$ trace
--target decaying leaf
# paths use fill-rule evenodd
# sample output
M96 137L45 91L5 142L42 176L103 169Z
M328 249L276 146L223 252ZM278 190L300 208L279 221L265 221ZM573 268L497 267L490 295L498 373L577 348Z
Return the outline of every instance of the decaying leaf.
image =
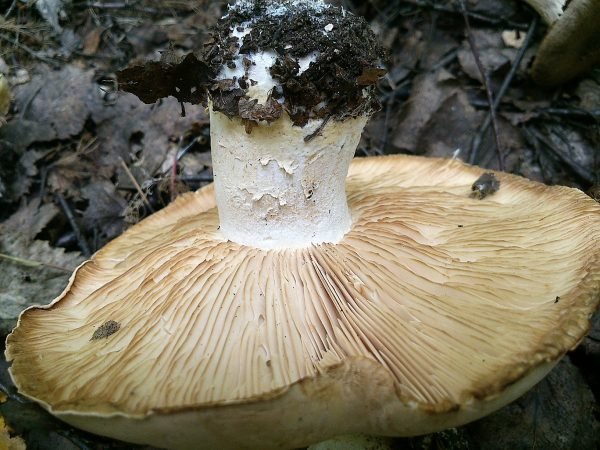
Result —
M254 123L261 121L265 121L270 122L274 121L280 117L283 111L282 105L271 97L266 100L265 104L258 104L258 100L255 99L251 100L241 97L238 104L239 108L239 114L242 119Z
M368 67L364 68L361 74L356 81L359 86L366 86L375 84L382 76L386 74L387 70L380 68Z
M52 191L64 193L65 192L72 196L78 196L77 182L91 176L95 169L90 161L77 152L65 152L63 156L50 166L48 174L48 185Z
M114 238L122 232L124 228L124 214L127 204L124 198L117 193L115 185L107 180L98 180L82 188L82 193L84 198L88 199L89 204L83 214L84 224L88 229L97 228L102 235L107 240Z
M444 68L434 72L428 72L415 77L410 98L406 103L404 109L397 120L397 126L394 127L392 138L392 142L395 147L399 149L417 153L423 152L417 146L420 131L447 98L459 91L459 87L452 79L446 80Z
M58 209L53 203L48 203L41 205L41 199L38 197L32 200L27 204L23 206L16 212L0 225L0 233L20 233L25 239L30 241L34 239L58 213Z
M132 93L145 103L153 103L162 98L173 96L181 102L188 102L196 104L203 102L206 98L206 88L210 84L213 74L209 66L191 53L182 58L178 57L171 51L164 51L161 56L161 60L149 62L142 65L127 68L117 73L120 89Z
M0 253L43 263L62 268L63 270L48 266L28 267L0 258L0 334L7 334L16 323L17 317L23 309L35 304L45 304L58 295L67 284L70 275L69 271L74 269L83 259L78 253L67 253L62 249L53 248L45 241L34 240L29 242L20 232L0 232Z
M62 10L65 2L69 4L70 0L36 0L35 5L37 9L40 14L50 25L56 33L60 33L62 29L59 23L59 16Z
M48 136L48 140L57 139L66 139L80 133L89 115L91 107L96 102L101 104L93 78L93 71L84 71L73 65L64 65L60 71L54 71L41 67L39 73L33 75L30 82L15 88L15 102L20 113L20 118L48 126L53 130L54 136Z
M439 104L437 110L431 114L428 121L422 128L414 130L417 140L417 148L426 155L436 157L451 157L456 153L456 157L463 158L467 156L473 135L484 115L480 112L475 110L469 103L467 95L464 91L458 90L446 98ZM441 122L444 126L440 127Z
M501 36L497 31L481 29L479 30L473 30L473 38L476 44L478 54L485 71L490 74L497 70L501 67L510 63L514 59L517 49L504 47L504 43ZM461 48L458 52L458 57L462 70L470 77L481 82L483 81L481 73L475 61L475 58L468 42L465 40Z

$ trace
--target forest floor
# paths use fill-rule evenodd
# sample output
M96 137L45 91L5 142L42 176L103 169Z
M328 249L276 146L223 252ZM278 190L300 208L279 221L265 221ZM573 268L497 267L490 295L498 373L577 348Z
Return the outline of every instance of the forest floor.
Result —
M47 303L65 287L71 270L128 227L166 205L180 193L198 188L212 181L208 116L201 105L180 105L173 97L148 106L132 95L119 91L114 72L131 64L158 59L166 49L183 55L203 46L216 19L226 12L225 2L204 0L40 1L47 8L40 8L30 1L0 0L0 72L9 83L13 98L0 129L0 332L3 340L15 324L18 313L30 304ZM532 82L528 70L546 30L529 7L517 0L481 0L468 2L470 29L466 24L457 2L426 0L337 1L368 20L390 53L389 73L378 86L383 108L370 120L357 151L357 156L403 153L459 159L491 169L500 169L541 182L575 187L600 197L600 69L555 90L542 89ZM557 366L555 370L524 397L488 417L466 426L418 438L394 440L394 447L412 449L545 449L600 448L600 321L596 320L589 336ZM67 426L16 393L8 375L6 361L2 360L0 371L0 413L12 437L23 439L29 449L126 449L134 446L87 434ZM493 94L506 84L495 108L497 141L487 119L490 107L482 74L474 57L479 56ZM468 37L476 44L476 52L470 47Z

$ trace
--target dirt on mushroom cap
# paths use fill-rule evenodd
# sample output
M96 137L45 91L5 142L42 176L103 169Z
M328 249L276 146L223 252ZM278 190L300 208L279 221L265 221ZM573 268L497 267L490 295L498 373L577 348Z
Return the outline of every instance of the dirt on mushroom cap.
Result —
M270 71L272 76L281 83L284 108L295 124L302 127L309 119L329 117L340 120L345 117L371 113L380 107L371 87L386 72L382 65L386 58L385 52L364 19L333 6L324 7L317 13L302 2L280 2L288 11L283 15L268 14L268 9L273 7L273 2L260 0L250 3L251 7L230 9L229 14L219 22L213 34L213 41L209 43L203 57L216 72L224 64L232 61L237 54L249 54L261 51L275 51L278 57ZM218 87L210 91L215 109L229 116L240 116L239 111L229 101L221 99L230 95L245 95L239 92L229 93ZM231 36L231 30L251 20L251 30L244 38L240 48L236 37ZM297 59L308 56L313 52L318 52L315 62L299 75Z
M152 102L172 94L182 101L206 101L209 95L214 109L232 117L240 117L251 122L277 120L285 110L295 125L304 126L308 120L330 118L336 120L372 113L380 107L373 85L387 71L383 68L387 55L364 19L337 7L324 5L317 13L307 6L311 2L295 1L270 2L262 0L243 3L251 6L246 8L232 8L213 30L211 40L200 54L187 56L183 61L170 61L167 51L160 62L151 62L118 72L120 87L139 96L144 102ZM214 78L223 66L237 64L233 61L237 55L251 55L261 51L273 51L278 56L269 72L281 86L274 90L266 105L254 104L248 99L246 93L253 81L246 76L239 80ZM251 30L240 42L231 32L244 23L251 23ZM297 59L316 53L316 60L300 74ZM273 15L268 13L274 2L288 9L285 15ZM247 57L243 63L248 66L253 63Z

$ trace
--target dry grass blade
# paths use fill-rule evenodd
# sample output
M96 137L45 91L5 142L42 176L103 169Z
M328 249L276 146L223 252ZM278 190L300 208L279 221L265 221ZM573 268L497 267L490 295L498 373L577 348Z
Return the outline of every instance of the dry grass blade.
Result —
M23 266L30 267L44 267L53 269L61 271L67 273L71 273L73 270L73 268L67 268L55 265L29 259L17 257L1 253L0 252L0 258Z

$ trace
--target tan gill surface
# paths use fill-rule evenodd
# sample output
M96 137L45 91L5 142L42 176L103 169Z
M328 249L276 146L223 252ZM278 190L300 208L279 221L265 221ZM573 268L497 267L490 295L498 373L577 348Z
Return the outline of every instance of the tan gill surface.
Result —
M579 191L563 187L550 187L499 172L500 191L482 200L470 199L470 186L484 171L456 161L397 156L354 160L346 187L355 225L340 243L293 250L262 250L222 240L211 186L182 196L166 208L138 224L106 246L77 270L68 288L50 306L26 310L8 341L7 357L12 361L12 374L21 391L49 405L52 410L107 414L119 412L135 415L221 404L251 402L279 395L291 385L354 358L369 358L387 369L400 399L434 410L449 409L470 399L493 395L537 365L557 358L580 341L600 298L600 206ZM96 330L109 320L120 323L120 329L106 338L90 340Z

